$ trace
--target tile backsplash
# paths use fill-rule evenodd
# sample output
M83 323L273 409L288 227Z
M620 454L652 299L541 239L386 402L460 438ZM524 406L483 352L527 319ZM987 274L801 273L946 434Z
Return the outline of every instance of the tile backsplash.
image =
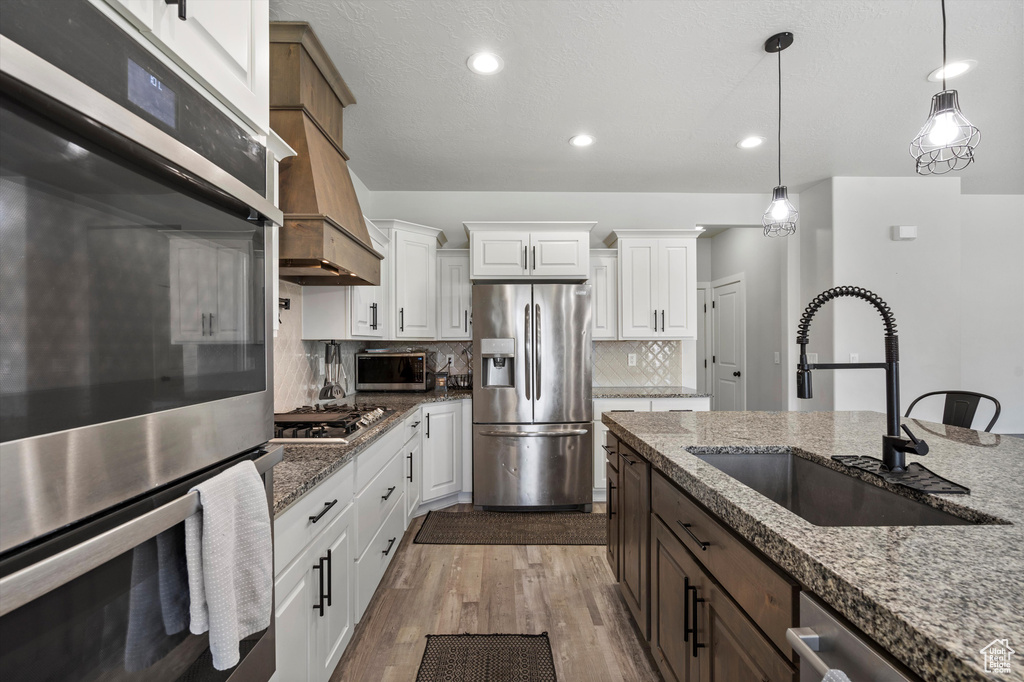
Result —
M315 403L323 380L319 365L324 352L324 341L302 341L301 336L302 288L295 284L283 280L280 284L280 297L291 299L291 309L279 311L281 323L274 344L274 364L275 412L284 412L300 406ZM682 382L683 349L680 341L593 341L593 382L595 386L679 386ZM341 342L343 370L348 377L346 391L354 391L354 354L365 348L424 348L434 354L434 369L443 368L448 354L455 355L452 373L463 374L469 371L469 353L472 344L467 341L436 342L350 340ZM628 366L629 353L637 354L637 364L633 367Z

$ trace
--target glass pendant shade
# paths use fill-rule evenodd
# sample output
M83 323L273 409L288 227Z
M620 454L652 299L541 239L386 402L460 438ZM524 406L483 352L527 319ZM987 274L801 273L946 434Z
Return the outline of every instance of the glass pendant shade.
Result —
M774 237L788 236L795 233L798 213L794 206L789 200L786 186L778 186L774 188L772 201L762 218L762 222L765 236Z
M921 175L942 174L963 169L974 160L973 152L980 140L980 131L967 120L959 109L957 90L944 90L933 96L930 113L927 121L910 145L910 152L916 161L916 172Z

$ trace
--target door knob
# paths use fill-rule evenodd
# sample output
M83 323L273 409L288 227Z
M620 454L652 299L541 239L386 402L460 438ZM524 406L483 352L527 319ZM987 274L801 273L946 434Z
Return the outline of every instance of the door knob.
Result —
M732 376L739 377L741 376L741 372L739 371L734 371Z

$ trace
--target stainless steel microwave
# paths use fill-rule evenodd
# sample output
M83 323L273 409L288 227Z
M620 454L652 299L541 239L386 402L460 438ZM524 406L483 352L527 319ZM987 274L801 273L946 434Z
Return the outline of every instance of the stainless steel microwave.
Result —
M428 353L424 351L397 351L393 352L361 352L356 354L355 359L356 391L427 391L434 388L434 373L428 369Z

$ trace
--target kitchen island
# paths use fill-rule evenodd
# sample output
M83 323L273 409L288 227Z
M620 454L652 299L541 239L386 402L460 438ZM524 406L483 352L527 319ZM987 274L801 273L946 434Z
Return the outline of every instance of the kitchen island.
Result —
M816 526L695 456L719 452L742 453L751 457L784 451L867 480L874 479L831 461L831 455L879 455L886 416L871 412L807 413L726 412L650 413L605 413L601 419L613 435L649 462L653 472L663 475L793 579L801 589L814 594L924 680L940 682L956 680L1024 680L1024 667L1019 656L1012 661L1010 674L986 674L981 650L995 639L1006 639L1019 650L1024 639L1024 483L1018 473L1024 458L1024 440L910 419L904 421L932 447L927 457L907 456L938 474L970 488L970 495L927 495L888 485L891 491L922 501L979 525L923 526Z

